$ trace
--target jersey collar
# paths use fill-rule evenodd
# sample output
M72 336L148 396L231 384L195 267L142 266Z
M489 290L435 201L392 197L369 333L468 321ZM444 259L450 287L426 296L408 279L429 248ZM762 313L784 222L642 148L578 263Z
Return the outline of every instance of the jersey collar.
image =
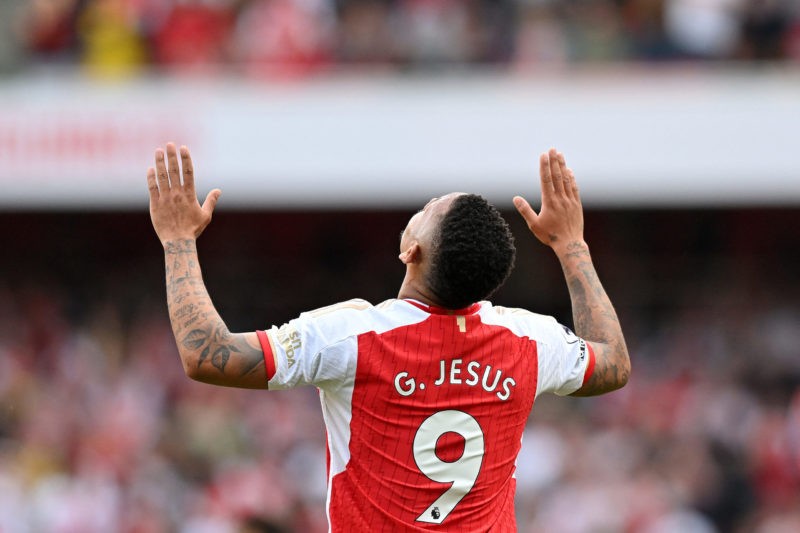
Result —
M402 300L422 310L431 314L446 315L469 315L477 313L481 307L481 303L475 303L465 308L453 310L454 309L447 309L440 307L428 305L413 299L407 298Z

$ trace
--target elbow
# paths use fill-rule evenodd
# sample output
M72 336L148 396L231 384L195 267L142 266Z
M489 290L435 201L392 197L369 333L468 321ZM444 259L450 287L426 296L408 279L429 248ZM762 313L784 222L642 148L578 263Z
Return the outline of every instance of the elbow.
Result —
M622 388L627 385L629 381L631 372L631 365L629 356L626 349L624 356L624 363L620 365L618 380L618 389Z
M624 339L620 339L618 343L613 343L608 347L611 348L609 361L612 372L609 376L611 382L613 382L611 390L615 390L620 389L627 385L630 378L631 370L631 362L627 346Z
M630 370L628 370L628 372L623 375L620 379L618 383L617 389L620 389L624 387L628 384L630 375Z
M209 374L208 365L201 364L204 360L203 354L208 353L204 350L200 357L195 353L181 351L181 358L184 374L190 379L197 382L209 384L220 384L215 376Z
M191 355L181 351L180 354L183 369L186 376L192 380L199 381L200 374L199 370L199 365Z
M621 372L614 380L610 380L604 388L598 391L593 392L592 395L599 394L604 394L622 389L628 384L630 373L629 371L625 372Z
M581 388L570 395L575 396L594 396L611 392L623 388L629 381L631 370L630 360L626 350L618 351L609 351L607 345L594 344L598 356L597 364L591 376L586 380Z

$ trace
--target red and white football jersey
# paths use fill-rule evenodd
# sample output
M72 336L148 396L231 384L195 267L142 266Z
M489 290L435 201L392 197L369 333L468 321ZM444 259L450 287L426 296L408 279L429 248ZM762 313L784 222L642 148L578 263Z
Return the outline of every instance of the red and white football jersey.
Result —
M306 313L284 325L258 334L265 356L270 389L284 389L304 385L318 386L328 436L329 466L327 509L331 531L363 532L440 531L515 531L515 466L524 428L536 396L548 392L564 395L576 391L593 370L594 357L590 347L553 318L482 302L462 310L452 311L430 307L416 301L392 299L375 306L363 300L353 300Z

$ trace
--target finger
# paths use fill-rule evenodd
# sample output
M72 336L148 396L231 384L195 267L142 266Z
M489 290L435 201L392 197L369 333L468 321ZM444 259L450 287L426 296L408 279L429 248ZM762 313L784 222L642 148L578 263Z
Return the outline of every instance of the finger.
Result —
M553 189L557 195L563 195L564 192L563 175L560 162L560 154L555 149L551 148L549 152L550 172L552 177Z
M183 180L184 187L190 192L194 192L195 188L193 166L189 150L186 146L181 146L180 153L182 162Z
M215 208L221 193L221 189L215 189L209 192L202 206L202 210L207 212L210 216Z
M572 198L573 196L574 173L568 168L566 164L565 157L562 152L558 152L558 160L561 172L563 179L563 184L565 196Z
M562 167L563 186L564 190L564 196L567 198L572 198L572 187L573 179L571 176L570 171L566 167Z
M166 169L164 151L160 148L158 148L155 153L155 168L157 175L158 186L161 194L169 193L170 188L169 176Z
M566 196L571 199L576 198L577 194L577 187L573 171L569 168L565 167L564 172L564 187Z
M157 201L159 197L159 191L156 179L156 173L154 167L147 168L147 184L151 203L152 202Z
M174 143L169 142L166 146L167 165L172 187L180 188L181 184L180 177L180 170L178 162L177 151Z
M550 196L553 191L552 177L551 177L549 157L547 153L540 154L540 174L542 195L543 199Z
M538 215L526 200L520 196L515 196L512 203L531 229L538 223Z
M570 184L571 196L573 199L580 200L579 189L572 170L568 168L567 171L570 180Z

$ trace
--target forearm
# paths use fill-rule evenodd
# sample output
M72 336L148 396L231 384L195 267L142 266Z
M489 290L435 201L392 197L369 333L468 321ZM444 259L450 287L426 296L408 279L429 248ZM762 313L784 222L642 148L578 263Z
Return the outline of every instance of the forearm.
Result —
M568 287L572 305L575 333L592 344L598 363L595 372L589 380L575 395L588 396L610 391L622 387L627 383L630 372L630 361L620 322L612 304L596 273L587 244L582 241L573 241L556 250Z
M195 240L183 239L164 242L168 310L173 331L184 368L188 376L200 381L223 385L265 387L263 353L251 334L232 334L214 307L202 278Z

